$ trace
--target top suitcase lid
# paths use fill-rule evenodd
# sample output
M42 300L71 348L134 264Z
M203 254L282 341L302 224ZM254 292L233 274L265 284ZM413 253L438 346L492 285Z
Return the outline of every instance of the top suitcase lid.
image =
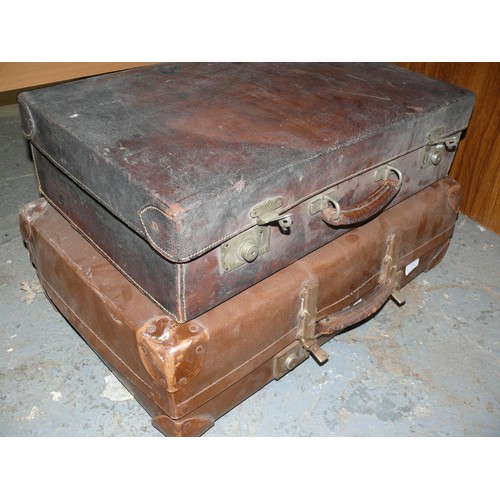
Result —
M429 132L439 126L444 137L467 128L475 97L469 91L389 64L369 63L190 63L153 65L20 93L19 99L24 135L56 165L113 213L148 240L153 247L168 259L178 262L190 260L258 223L265 223L344 179L421 147L427 143ZM263 206L267 220L260 220Z

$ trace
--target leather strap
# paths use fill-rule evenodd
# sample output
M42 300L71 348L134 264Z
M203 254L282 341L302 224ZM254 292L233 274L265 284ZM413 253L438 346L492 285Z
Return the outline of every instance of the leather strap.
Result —
M340 226L351 225L366 221L377 214L395 197L399 190L401 185L401 180L392 178L386 179L378 189L363 200L357 203L351 208L340 210L340 207L331 204L322 211L322 220L332 226Z

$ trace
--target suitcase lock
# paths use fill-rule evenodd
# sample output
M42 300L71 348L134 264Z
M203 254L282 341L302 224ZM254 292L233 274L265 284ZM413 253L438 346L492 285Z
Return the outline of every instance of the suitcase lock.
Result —
M283 202L282 198L278 197L269 199L251 209L250 216L256 220L256 225L234 237L221 245L219 256L219 268L221 276L245 264L255 261L257 257L269 251L270 246L271 228L269 224L277 222L282 232L289 232L292 222L290 214L278 214L277 210L282 206Z
M262 226L256 225L231 239L220 246L219 259L219 270L221 275L225 274L245 264L250 263L256 260L258 256L263 254L269 251L270 245L271 228L268 226Z
M420 168L423 168L431 166L438 166L443 158L443 153L446 151L454 151L458 145L460 137L460 133L455 134L448 136L444 136L444 127L440 127L427 134L427 143L422 150L420 158Z

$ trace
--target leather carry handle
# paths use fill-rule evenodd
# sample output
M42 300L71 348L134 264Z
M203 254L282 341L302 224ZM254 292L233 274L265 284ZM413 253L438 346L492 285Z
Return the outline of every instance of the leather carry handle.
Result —
M338 333L343 330L366 319L375 313L381 308L394 292L395 287L394 278L384 283L379 285L366 295L356 304L344 310L334 314L318 322L316 330L316 337Z
M400 189L402 182L402 173L397 169L391 166L386 166L387 171L395 173L398 179L390 178L385 179L380 187L363 200L357 203L353 207L346 209L342 209L337 201L326 195L322 196L331 204L322 211L322 220L332 226L340 226L351 225L362 222L369 219L374 216L379 212L393 199Z
M399 288L399 277L401 273L397 272L397 259L399 244L399 237L393 233L387 241L387 247L385 256L383 260L378 283L375 287L351 306L338 312L332 314L316 323L316 314L318 286L306 285L301 295L302 299L301 312L299 316L298 337L304 349L309 352L322 365L328 358L328 354L319 347L319 337L337 334L348 327L368 318L379 310L392 295L400 306L405 302L396 297L395 293Z
M383 262L379 282L377 286L365 295L353 305L318 322L316 328L315 337L333 334L345 329L366 319L378 311L393 294L399 286L398 281L398 275L396 266L397 260L397 235L392 235L387 242L387 250Z

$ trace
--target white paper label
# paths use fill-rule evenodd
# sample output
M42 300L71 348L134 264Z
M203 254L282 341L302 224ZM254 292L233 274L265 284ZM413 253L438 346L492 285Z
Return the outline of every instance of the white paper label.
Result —
M419 258L418 258L406 266L405 271L405 275L408 276L411 272L413 270L419 265Z

